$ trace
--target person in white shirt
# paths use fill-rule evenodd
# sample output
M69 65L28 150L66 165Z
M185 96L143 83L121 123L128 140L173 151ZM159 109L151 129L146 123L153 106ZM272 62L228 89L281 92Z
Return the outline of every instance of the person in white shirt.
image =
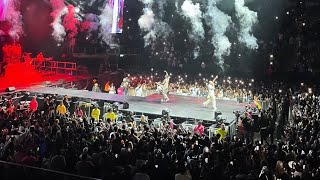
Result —
M166 73L165 78L162 83L157 83L158 87L157 90L161 92L160 93L163 95L163 99L162 97L161 102L168 102L169 100L168 94L169 90L169 87L170 77L167 71L163 71Z
M112 82L111 85L109 89L109 93L112 94L116 94L116 90L114 84Z
M136 93L136 96L142 96L143 94L143 86L140 84L139 83L135 89Z
M216 104L215 89L215 81L217 80L218 76L217 76L212 80L214 81L209 81L208 86L207 84L208 88L208 93L207 100L203 103L203 107L204 105L205 107L210 103L212 102L212 106L215 112L217 109Z

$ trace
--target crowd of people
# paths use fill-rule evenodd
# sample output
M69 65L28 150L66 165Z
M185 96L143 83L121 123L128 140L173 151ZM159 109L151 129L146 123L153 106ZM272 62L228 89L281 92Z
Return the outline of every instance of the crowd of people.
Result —
M111 108L103 115L98 106L93 108L89 114L77 106L73 107L66 95L59 103L53 96L46 97L43 105L39 105L36 98L32 99L28 110L22 110L13 106L11 101L7 101L6 107L0 111L0 127L1 131L0 140L0 156L1 160L20 164L76 174L83 176L94 177L106 179L185 179L210 179L214 178L229 179L320 179L319 165L319 139L320 135L319 122L319 95L315 87L310 88L305 84L290 86L278 82L272 85L257 83L253 88L254 93L261 94L261 98L270 98L267 110L262 110L257 120L249 107L244 113L239 113L239 122L238 135L231 137L223 124L213 137L208 138L200 121L192 133L187 131L167 119L161 127L155 127L142 116L139 124L135 123L131 115L117 122L116 114ZM260 132L261 140L256 136L255 132ZM282 87L281 91L276 88Z

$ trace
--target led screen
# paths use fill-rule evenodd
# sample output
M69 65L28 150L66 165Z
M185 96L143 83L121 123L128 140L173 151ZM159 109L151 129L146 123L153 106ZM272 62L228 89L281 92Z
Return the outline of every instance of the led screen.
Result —
M111 33L122 33L123 29L123 14L124 4L124 0L109 0L109 5L111 6L113 10L113 14L112 25Z
M4 21L6 13L7 6L8 2L8 0L0 0L0 21Z

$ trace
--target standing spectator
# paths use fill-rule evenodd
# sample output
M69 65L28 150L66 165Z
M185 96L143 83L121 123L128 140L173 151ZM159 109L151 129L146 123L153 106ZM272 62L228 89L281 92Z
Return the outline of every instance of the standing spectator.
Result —
M65 106L62 101L61 101L59 105L58 106L57 105L56 112L58 116L65 116L67 112L67 110Z
M115 123L117 116L116 115L111 108L107 110L107 114L106 112L104 116L104 121L106 121L106 119L110 119L111 121L111 123Z
M74 113L75 115L75 117L79 118L83 118L84 113L83 112L82 110L78 105Z
M228 132L227 131L225 128L225 125L223 124L221 124L221 126L216 132L216 134L220 134L220 140L224 139L226 136Z
M76 164L75 170L76 169L78 175L88 177L93 177L94 173L93 175L94 170L94 166L92 162L88 160L88 155L86 154L82 154L80 158L80 162L79 160Z
M137 173L135 173L134 177L133 175L133 180L150 180L150 178L146 172L147 170L147 166L148 165L144 164L143 165L142 164L140 168L139 168Z
M43 109L42 109L45 115L48 115L49 114L50 102L49 98L47 96L44 100Z
M63 103L66 108L67 111L69 111L70 105L68 98L68 97L66 94L63 99Z
M261 113L261 117L259 119L259 125L261 140L262 145L263 143L263 141L266 140L266 139L268 135L269 120L268 119L264 111L262 112Z
M247 138L251 140L253 140L253 132L252 121L250 117L249 118L249 113L245 113L244 115L246 116L242 118L242 123L245 133L245 138Z
M23 165L34 166L36 165L37 160L32 150L29 150L26 156L22 158L21 162Z
M178 164L178 172L179 173L175 174L175 180L192 180L192 178L189 171L185 166L184 164L180 164L179 166Z
M59 153L55 155L54 155L51 160L50 163L50 168L51 170L60 171L64 171L66 166L66 161L64 156L63 156Z
M31 112L35 112L38 108L38 103L35 96L34 96L30 102L30 106L29 104L30 110Z
M109 93L110 89L109 81L107 81L105 85L105 89L104 89L106 93Z
M198 125L194 128L194 133L199 135L202 136L204 132L204 126L203 126L201 121L198 121Z
M95 107L92 111L91 113L91 117L96 121L99 121L100 115L100 110L96 105Z
M117 94L119 95L123 95L124 94L123 90L124 91L123 87L121 85L117 90Z

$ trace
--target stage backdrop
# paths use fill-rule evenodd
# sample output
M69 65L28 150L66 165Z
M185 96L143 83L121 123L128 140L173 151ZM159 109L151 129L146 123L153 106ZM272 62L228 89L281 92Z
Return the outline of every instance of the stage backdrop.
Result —
M6 13L7 6L8 4L8 0L0 0L0 21L4 21Z
M109 0L109 4L113 9L113 17L112 28L111 33L122 33L123 29L123 16L124 0Z

